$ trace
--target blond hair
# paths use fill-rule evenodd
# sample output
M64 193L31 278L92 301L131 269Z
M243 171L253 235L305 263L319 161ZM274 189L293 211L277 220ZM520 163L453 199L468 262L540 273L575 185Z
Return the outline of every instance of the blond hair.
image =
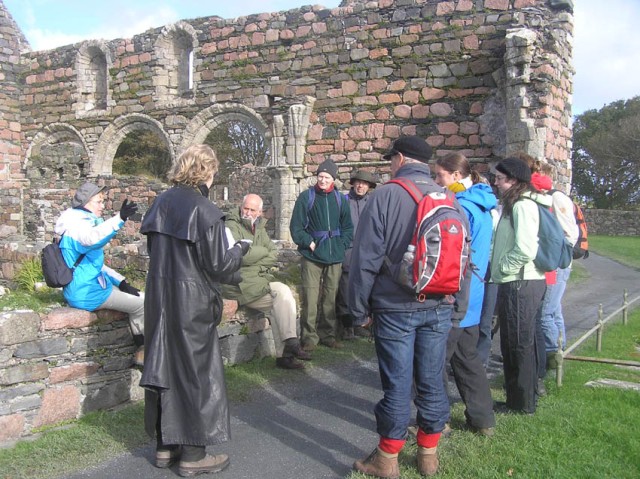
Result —
M203 144L189 146L172 165L167 174L169 181L175 184L183 184L191 186L198 186L207 183L218 170L219 163L216 154L210 146Z

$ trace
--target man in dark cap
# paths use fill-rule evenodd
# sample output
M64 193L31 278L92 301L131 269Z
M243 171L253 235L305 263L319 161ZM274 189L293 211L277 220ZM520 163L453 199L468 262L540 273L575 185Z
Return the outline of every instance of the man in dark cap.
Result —
M511 157L503 160L496 165L495 183L503 205L502 215L495 232L490 263L492 281L499 286L497 300L506 394L506 403L497 409L502 412L511 411L534 414L537 402L537 371L535 347L536 318L546 289L545 272L539 269L534 262L538 249L539 212L537 203L549 209L553 204L550 196L537 192L531 185L531 171L529 165L520 158Z
M347 302L348 280L349 266L351 259L351 247L345 253L345 258L342 264L342 272L338 289L338 294L336 300L336 311L338 319L342 328L342 339L347 340L351 340L356 338L356 336L365 337L370 337L369 332L361 326L354 328L353 323L353 319L349 311ZM350 179L351 188L347 196L349 203L354 231L354 235L357 230L359 217L367 202L370 197L370 191L376 187L376 178L371 172L362 169L353 172Z
M366 323L371 314L375 325L373 330L384 397L374 406L379 438L378 446L368 458L354 462L354 469L366 474L386 478L399 478L398 455L405 443L411 412L410 403L415 385L415 403L417 410L417 461L419 472L426 476L434 475L438 470L437 444L449 418L449 402L442 378L445 360L446 345L454 307L448 295L430 295L420 302L415 294L399 284L392 277L391 268L397 268L412 239L416 224L417 204L409 193L400 185L388 183L377 188L360 217L353 247L348 286L350 310L356 325ZM432 181L428 164L433 150L421 137L407 136L396 140L384 158L391 161L391 176L413 182L423 194L444 193L444 189ZM462 315L467 308L461 298L459 306ZM454 201L455 208L464 215L462 208Z
M142 365L144 357L143 340L144 318L144 296L134 287L129 284L123 276L104 264L104 246L116 235L118 231L137 210L137 205L125 199L118 213L106 220L102 218L105 200L104 187L87 181L77 189L71 202L71 207L64 211L58 219L55 226L55 233L60 236L60 249L68 266L72 267L81 256L80 261L74 269L73 280L63 288L63 295L70 306L89 311L109 309L128 313L130 325L135 343L139 346L134 356L134 362L138 365Z
M290 230L293 241L298 245L298 250L301 255L302 289L301 339L303 350L312 351L318 343L331 348L338 348L342 346L337 339L337 324L335 308L336 295L345 251L351 245L353 229L348 202L344 196L334 188L338 170L337 165L328 158L318 166L317 173L317 183L300 194L296 201L290 223ZM318 319L318 304L321 298L321 314Z

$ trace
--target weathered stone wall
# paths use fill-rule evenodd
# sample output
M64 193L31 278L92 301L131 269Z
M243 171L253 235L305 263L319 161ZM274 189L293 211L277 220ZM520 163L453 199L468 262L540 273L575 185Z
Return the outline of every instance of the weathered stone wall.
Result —
M594 235L621 236L640 236L640 211L624 211L608 210L586 209L583 210L587 224L589 233Z
M378 0L345 0L340 8L304 7L286 12L260 14L229 20L213 17L200 18L151 30L129 39L90 41L42 52L20 52L8 60L18 72L13 81L20 113L14 144L21 148L11 163L0 193L3 202L16 204L16 211L8 215L6 222L33 241L42 241L48 232L29 227L36 198L42 211L59 200L50 186L71 191L86 177L109 176L116 149L128 132L143 129L155 132L174 157L192 143L202 142L214 127L229 119L251 122L271 144L272 197L266 199L274 206L274 228L278 238L288 238L288 221L296 196L320 162L329 156L339 164L342 181L354 167L365 165L388 173L388 163L380 158L394 139L403 134L423 135L439 155L459 150L480 166L516 150L523 150L559 165L562 182L569 179L571 64L572 13L552 7L549 0ZM193 84L185 83L185 59L193 54ZM231 199L245 194L230 184Z
M132 366L134 347L126 314L105 310L92 313L62 306L40 314L30 311L16 311L0 313L0 444L30 435L34 429L79 417L89 412L109 408L145 397L139 385L140 371ZM225 301L224 319L218 329L224 364L242 363L256 357L274 356L275 348L268 320L263 316L238 310L236 301Z

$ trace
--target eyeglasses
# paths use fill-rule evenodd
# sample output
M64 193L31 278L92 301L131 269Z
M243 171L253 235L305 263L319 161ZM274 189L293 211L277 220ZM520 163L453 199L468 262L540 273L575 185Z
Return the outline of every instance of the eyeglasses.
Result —
M495 180L498 181L503 181L507 179L508 177L505 175L496 174L495 176Z

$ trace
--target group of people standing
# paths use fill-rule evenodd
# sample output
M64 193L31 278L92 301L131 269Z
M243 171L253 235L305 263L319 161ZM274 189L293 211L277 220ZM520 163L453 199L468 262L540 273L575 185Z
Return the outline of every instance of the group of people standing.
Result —
M456 194L455 208L466 218L471 243L473 267L468 267L463 289L457 295L431 295L421 301L394 280L387 265L399 263L414 233L417 204L403 188L391 183L376 187L376 177L363 169L351 174L349 194L337 192L338 166L329 159L318 165L315 184L302 192L296 200L290 223L291 235L302 257L300 336L297 330L297 306L289 286L275 280L276 248L266 232L262 198L253 193L246 194L240 206L226 215L207 198L219 164L213 149L203 144L190 147L174 162L167 176L173 186L157 197L142 220L141 233L146 236L150 262L144 295L127 283L125 279L105 266L102 249L137 208L125 199L119 213L105 222L101 218L104 200L103 188L89 183L78 189L71 207L56 225L66 262L71 266L82 253L88 258L64 293L70 304L90 310L109 307L129 312L135 337L144 337L145 355L141 384L145 389L145 428L157 440L156 467L166 468L179 461L179 474L184 477L221 471L229 465L228 456L207 454L204 447L228 441L230 424L217 326L222 317L222 298L236 299L240 305L269 314L276 346L276 366L287 369L303 369L318 344L331 348L342 348L340 341L365 333L374 337L384 398L375 407L379 443L371 455L354 463L355 470L382 478L399 478L398 455L408 437L411 399L417 407L417 466L421 474L429 477L438 471L437 445L448 424L450 408L446 390L446 363L450 366L464 403L468 427L482 435L492 435L495 424L494 408L482 356L478 353L483 307L491 299L485 278L496 284L507 410L533 414L539 393L536 324L548 350L557 347L563 285L547 289L545 275L532 263L537 251L538 204L568 206L564 197L557 200L532 186L531 166L519 158L506 158L495 167L495 184L503 209L498 220L496 196L462 154L451 154L435 160L435 182L429 166L433 150L421 137L409 136L396 140L384 158L390 161L391 175L412 181L423 194L448 190ZM81 302L81 288L93 291L91 304Z

